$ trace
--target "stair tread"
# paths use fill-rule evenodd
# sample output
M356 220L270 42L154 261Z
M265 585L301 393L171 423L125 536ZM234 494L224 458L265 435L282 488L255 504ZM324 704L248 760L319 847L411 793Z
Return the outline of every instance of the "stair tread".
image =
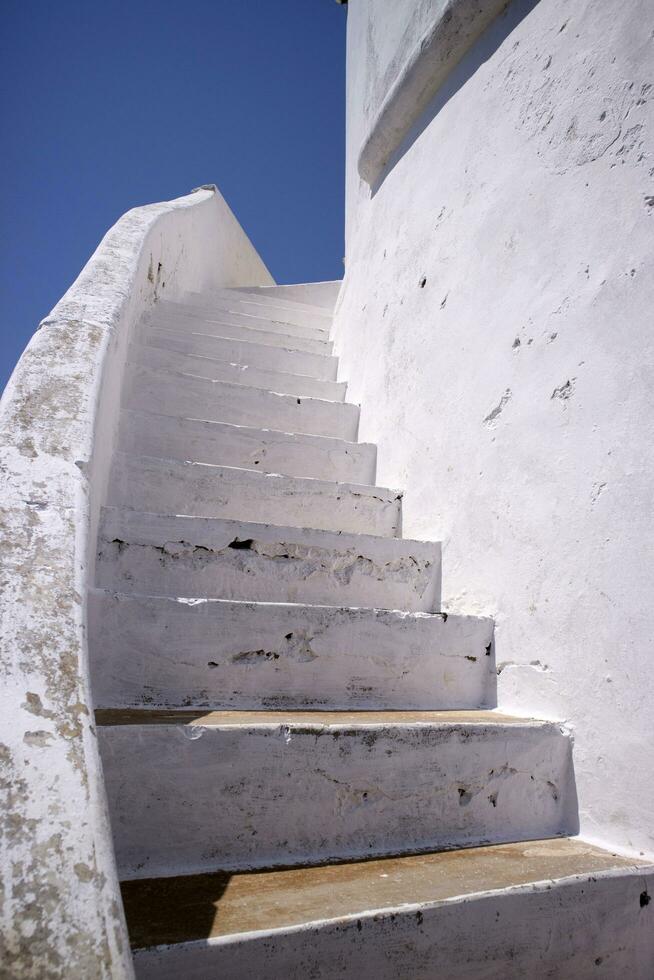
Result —
M317 923L353 919L393 910L405 913L494 892L541 884L572 876L634 871L637 867L652 868L648 862L637 862L571 837L541 840L286 869L210 873L123 881L121 887L131 944L134 949L163 945L281 931Z
M313 710L224 710L214 711L206 709L97 708L95 712L96 723L100 726L171 725L193 725L202 727L223 728L278 726L322 729L327 728L357 728L423 725L440 727L445 726L503 725L520 726L551 726L556 723L533 718L510 715L493 710L438 711L375 710L337 711Z

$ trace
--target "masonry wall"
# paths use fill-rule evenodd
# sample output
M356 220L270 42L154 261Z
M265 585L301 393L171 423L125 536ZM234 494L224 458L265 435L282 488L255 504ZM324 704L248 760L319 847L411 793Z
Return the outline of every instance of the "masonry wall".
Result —
M654 287L653 4L647 0L514 0L452 71L371 187L358 174L357 161L380 106L429 23L448 5L417 0L351 0L348 11L347 180L346 276L336 315L336 338L342 377L350 381L350 399L362 402L360 439L379 443L378 483L405 488L405 535L442 539L444 609L495 615L500 707L564 720L575 734L575 761L583 835L637 852L654 852L654 754L651 748L654 681L654 613L651 600L654 563Z

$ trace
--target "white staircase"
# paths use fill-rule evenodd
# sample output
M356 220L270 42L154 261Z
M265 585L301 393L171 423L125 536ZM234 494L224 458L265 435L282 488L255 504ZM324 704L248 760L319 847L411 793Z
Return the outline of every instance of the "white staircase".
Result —
M570 738L557 723L501 715L495 709L493 630L489 619L440 614L440 546L401 538L401 492L375 486L375 447L356 442L359 409L347 402L331 347L329 290L308 285L189 294L184 303L159 302L133 334L124 381L119 441L100 524L95 587L89 600L89 633L96 715L118 865L139 978L469 978L617 976L623 943L650 902L651 870L575 839L577 812Z

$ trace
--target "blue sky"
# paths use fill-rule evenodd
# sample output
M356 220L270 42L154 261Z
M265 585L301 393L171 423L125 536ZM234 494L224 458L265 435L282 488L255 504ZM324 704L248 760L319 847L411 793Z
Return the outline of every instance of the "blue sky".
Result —
M65 0L2 0L0 7L0 217L0 391L42 316L46 315L78 273L107 229L131 206L180 196L200 184L215 181L279 283L340 278L343 272L344 72L346 8L328 0Z

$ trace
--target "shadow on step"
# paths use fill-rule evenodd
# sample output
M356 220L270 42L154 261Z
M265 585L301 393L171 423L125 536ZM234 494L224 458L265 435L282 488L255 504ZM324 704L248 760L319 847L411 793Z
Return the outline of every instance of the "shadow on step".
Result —
M222 872L155 879L133 880L121 882L122 898L132 947L136 948L193 941L207 938L215 933L219 912L219 904L228 887L232 873Z

